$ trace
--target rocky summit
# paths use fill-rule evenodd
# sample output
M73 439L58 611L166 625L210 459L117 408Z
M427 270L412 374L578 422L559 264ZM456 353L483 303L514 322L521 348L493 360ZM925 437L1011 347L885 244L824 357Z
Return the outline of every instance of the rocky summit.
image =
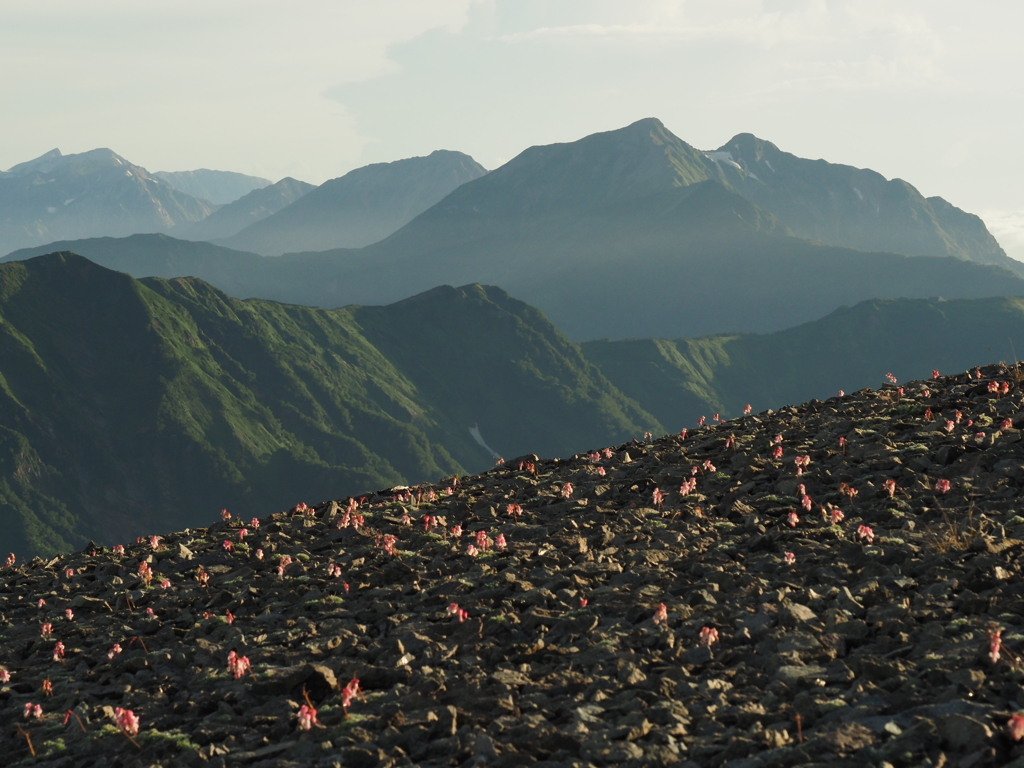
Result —
M0 573L0 709L6 766L543 766L666 765L743 768L766 766L1024 766L1024 662L1021 487L1024 482L1022 368L1001 365L807 403L558 460L518 457L480 475L294 508L260 520L221 519L207 528L5 567Z

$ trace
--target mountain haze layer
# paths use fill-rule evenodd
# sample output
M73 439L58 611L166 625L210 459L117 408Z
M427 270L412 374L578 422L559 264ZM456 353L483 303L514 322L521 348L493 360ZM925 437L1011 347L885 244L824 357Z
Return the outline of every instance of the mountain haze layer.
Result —
M208 200L216 205L226 205L255 190L261 189L272 184L271 180L234 172L219 171L206 169L176 172L158 171L153 175L167 182L177 189L196 198Z
M286 252L321 251L339 247L354 248L382 240L464 183L483 176L487 171L466 154L439 149L427 156L369 165L352 171L344 176L327 181L297 202L219 243L235 249L275 256Z
M317 187L310 184L288 177L274 184L256 189L221 207L202 221L177 226L172 232L176 238L211 241L229 237L236 234L250 225L263 220L295 202Z

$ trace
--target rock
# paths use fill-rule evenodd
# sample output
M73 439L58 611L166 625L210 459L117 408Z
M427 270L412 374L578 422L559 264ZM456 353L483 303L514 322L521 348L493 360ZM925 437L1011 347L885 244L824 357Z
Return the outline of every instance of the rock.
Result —
M939 719L939 733L943 741L951 748L958 751L971 751L982 749L990 743L993 735L991 729L984 723L971 717L960 714L945 715Z

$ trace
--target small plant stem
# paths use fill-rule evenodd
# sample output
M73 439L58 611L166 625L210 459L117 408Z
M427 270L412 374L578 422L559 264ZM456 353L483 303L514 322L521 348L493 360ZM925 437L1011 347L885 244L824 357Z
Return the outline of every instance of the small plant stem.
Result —
M29 734L28 732L22 729L20 725L17 728L18 732L23 735L26 739L28 747L33 758L37 756Z

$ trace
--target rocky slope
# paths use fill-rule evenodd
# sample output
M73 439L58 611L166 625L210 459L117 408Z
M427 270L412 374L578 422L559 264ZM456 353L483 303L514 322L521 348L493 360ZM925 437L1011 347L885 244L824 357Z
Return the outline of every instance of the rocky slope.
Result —
M522 457L478 476L292 508L255 522L246 515L113 550L91 545L74 555L9 565L0 572L3 748L10 765L491 766L689 765L696 766L1024 766L1016 712L1024 706L1021 553L1024 521L1016 509L1024 475L1021 369L991 366L969 373L860 392L559 460Z

